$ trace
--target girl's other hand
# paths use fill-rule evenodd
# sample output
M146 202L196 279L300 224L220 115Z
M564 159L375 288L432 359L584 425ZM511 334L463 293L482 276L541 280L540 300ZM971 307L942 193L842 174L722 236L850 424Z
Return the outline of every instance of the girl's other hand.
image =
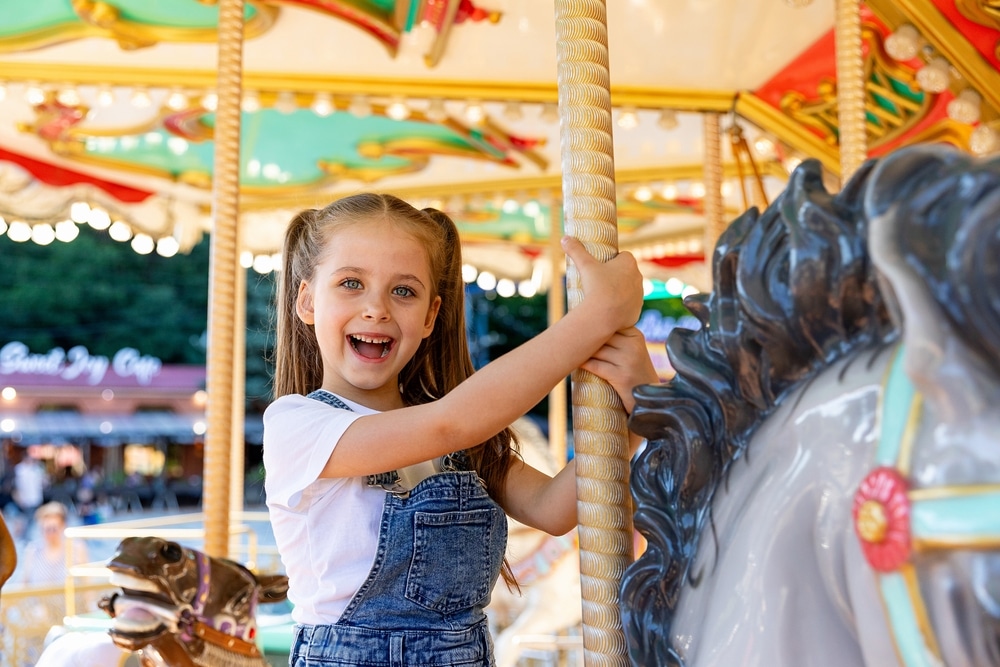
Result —
M634 326L616 332L581 368L600 377L609 383L619 396L627 413L631 415L635 402L632 392L637 385L659 383L659 378L652 363L643 334Z
M641 311L643 298L642 277L634 257L629 252L622 252L607 262L600 262L590 254L582 243L573 237L565 236L561 242L563 249L574 263L580 275L581 283L586 302L602 312L599 321L595 321L595 325L609 325L612 332L633 326L638 320Z

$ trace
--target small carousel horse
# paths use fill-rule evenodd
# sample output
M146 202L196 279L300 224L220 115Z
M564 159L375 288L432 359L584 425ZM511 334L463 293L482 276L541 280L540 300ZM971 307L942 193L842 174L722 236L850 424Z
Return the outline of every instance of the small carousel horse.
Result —
M268 664L255 644L257 604L285 600L288 578L284 575L255 575L245 567L231 560L210 557L198 551L155 537L130 537L123 540L108 564L112 584L121 588L121 592L101 601L100 605L114 620L109 636L114 645L127 651L137 652L143 667L263 667ZM74 656L74 642L83 633L68 633L51 644L43 655ZM75 657L73 662L52 664L82 664Z
M779 667L933 667L1000 666L1000 158L981 162L944 146L917 146L865 164L836 197L824 190L819 164L809 160L795 171L785 192L761 215L754 209L737 219L721 237L713 257L714 291L686 301L703 328L671 333L666 346L677 376L665 385L638 387L630 427L650 441L633 468L632 487L637 506L635 525L649 542L646 551L626 572L622 589L623 617L631 658L636 665Z
M9 531L2 513L0 513L0 589L10 579L16 567L17 561L17 557L15 545L12 537Z

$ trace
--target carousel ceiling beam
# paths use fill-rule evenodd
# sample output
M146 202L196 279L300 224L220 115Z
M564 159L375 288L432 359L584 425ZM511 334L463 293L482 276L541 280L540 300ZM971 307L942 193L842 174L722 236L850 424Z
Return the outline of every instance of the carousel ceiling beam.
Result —
M516 101L528 103L557 103L556 83L507 82L491 82L402 77L360 77L263 72L244 72L243 87L248 90L294 91L300 93L327 93L333 95L367 95L378 96L397 95L422 98L477 99L485 101ZM59 85L94 85L107 84L119 86L215 88L217 73L215 69L136 68L0 61L0 78L9 82L15 81ZM703 90L624 86L611 86L612 105L655 109L668 108L681 111L728 112L732 107L735 92L730 90Z
M562 181L561 173L482 181L438 183L429 185L393 188L393 193L406 200L477 195L489 196L500 193L513 194L523 192L529 195L538 191L551 191L558 199ZM702 163L616 170L615 175L616 183L620 185L666 181L701 180L704 176ZM246 199L240 203L243 211L256 211L308 206L320 202L327 203L331 196L331 192L318 192L313 195L296 194L285 197L270 195L256 200ZM763 174L787 180L787 174L784 168L776 162L767 162L759 165ZM738 166L732 162L723 165L723 175L726 179L739 177Z

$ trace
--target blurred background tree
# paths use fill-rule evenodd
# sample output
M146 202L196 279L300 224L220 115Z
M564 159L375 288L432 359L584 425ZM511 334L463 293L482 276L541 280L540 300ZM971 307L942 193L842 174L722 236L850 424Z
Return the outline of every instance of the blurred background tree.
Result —
M0 345L19 340L36 353L82 345L95 355L110 356L128 346L160 359L165 364L205 364L206 358L210 245L207 237L187 254L166 258L155 254L139 255L126 244L115 241L83 224L78 237L70 243L54 242L47 246L11 241L7 235L0 235ZM467 308L472 354L478 368L546 328L546 296L501 298L470 285ZM247 270L246 399L248 412L262 412L269 402L274 340L273 302L276 273L262 274ZM544 415L544 402L535 412Z

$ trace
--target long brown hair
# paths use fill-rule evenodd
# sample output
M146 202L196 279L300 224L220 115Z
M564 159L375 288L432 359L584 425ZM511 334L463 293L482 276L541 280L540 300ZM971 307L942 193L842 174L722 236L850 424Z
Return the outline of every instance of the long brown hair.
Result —
M444 213L435 209L418 210L399 198L386 194L361 193L337 200L320 210L312 209L300 212L287 227L283 249L283 268L278 279L274 390L275 398L289 394L307 394L321 386L323 365L314 329L299 318L295 310L300 282L310 280L336 230L350 224L363 224L374 219L391 221L423 244L428 256L434 292L430 297L440 296L441 304L432 333L422 341L413 357L402 369L399 380L403 402L407 405L425 404L442 397L474 373L467 337L460 238L454 222ZM484 442L466 450L473 468L484 481L491 497L504 505L504 484L517 444L513 431L507 428ZM505 560L502 573L505 581L512 585L513 577Z

